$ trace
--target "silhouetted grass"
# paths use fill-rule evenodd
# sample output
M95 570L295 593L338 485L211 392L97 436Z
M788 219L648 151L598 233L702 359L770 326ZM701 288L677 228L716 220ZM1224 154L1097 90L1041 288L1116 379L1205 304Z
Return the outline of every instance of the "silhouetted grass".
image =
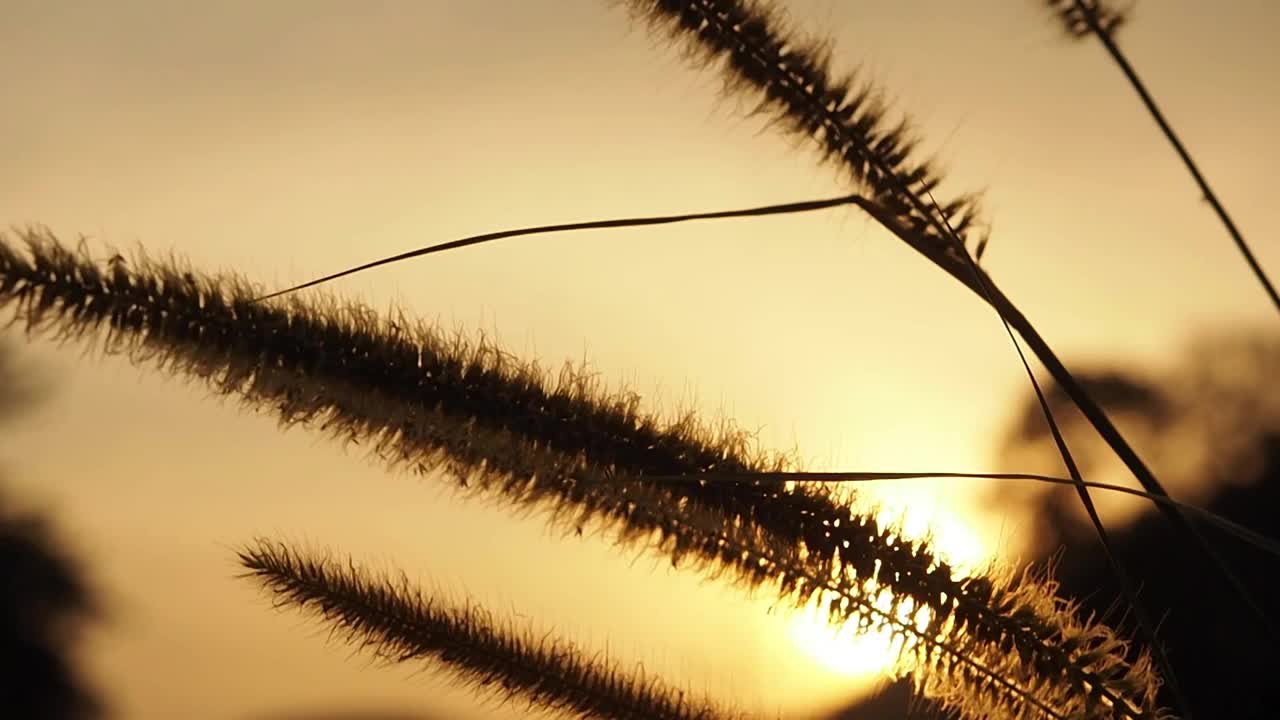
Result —
M456 680L481 692L507 700L524 699L533 708L563 712L585 718L607 717L622 720L729 720L742 715L719 708L707 699L696 700L641 673L627 673L608 658L593 657L551 635L497 621L492 614L469 600L460 604L424 594L405 579L377 578L348 561L341 562L321 554L308 553L262 538L239 552L240 563L270 592L278 603L294 605L321 618L350 642L388 662L432 659L446 667Z
M892 631L918 693L968 718L1158 718L1160 678L1150 658L1055 594L1055 584L1039 576L990 566L963 574L935 554L926 541L909 539L802 473L788 455L765 451L729 422L707 424L690 415L668 421L642 411L635 393L609 389L571 365L554 374L485 342L470 342L399 314L384 318L354 303L277 297L298 287L266 295L236 275L210 276L178 264L137 258L100 265L63 246L47 230L18 230L20 245L0 236L0 300L30 332L93 343L239 398L246 407L365 446L388 467L451 477L462 494L495 498L511 509L539 511L565 533L600 526L627 544L665 553L673 563L800 607L817 602L832 623ZM842 198L739 211L576 223L488 233L376 261L299 287L397 260L518 235L793 212L852 203L997 310L1020 354L1015 330L1182 534L1215 561L1213 549L1032 325L978 264L987 238L975 194L937 202L944 178L931 160L921 160L906 121L892 117L875 88L853 76L836 77L827 44L799 37L767 3L742 0L627 0L634 16L685 50L699 67L718 66L730 93L746 93L777 123L845 172L857 191ZM342 635L391 661L433 657L470 684L497 685L500 694L587 717L720 717L718 710L584 656L557 640L510 630L473 605L454 609L407 586L267 540L241 552L241 562L282 602L313 611ZM1148 100L1109 36L1125 17L1092 0L1049 0L1069 34L1097 34ZM1106 548L1107 539L1084 482L1043 398L1040 402L1071 478L1038 478L1075 486ZM1209 190L1153 106L1147 102L1203 187ZM1129 594L1122 565L1115 564L1121 587Z
M1249 245L1204 175L1142 81L1114 38L1114 31L1126 20L1126 14L1098 0L1047 0L1048 4L1057 14L1068 34L1076 38L1095 35L1124 75L1192 177L1205 200L1211 206L1251 271L1276 309L1280 311L1280 295L1253 253Z
M250 408L276 414L284 425L302 423L369 448L386 463L424 472L441 470L458 479L464 492L500 498L511 506L547 511L553 523L567 531L596 523L626 541L666 552L675 562L744 587L768 591L798 607L818 600L834 622L891 630L900 638L923 690L982 716L1038 709L1051 718L1091 712L1098 716L1153 717L1156 680L1146 663L1120 664L1122 644L1105 626L1080 622L1044 582L1003 572L960 575L921 541L908 540L819 487L788 487L783 479L734 484L696 480L649 482L644 477L726 472L765 473L789 469L787 457L751 449L747 436L726 423L715 429L688 417L669 425L638 411L639 398L628 392L607 392L570 367L554 377L489 345L471 345L402 316L385 321L359 305L292 299L284 304L254 302L257 291L235 276L211 277L174 265L139 258L102 267L61 246L47 232L27 231L25 251L0 242L0 306L12 306L28 330L64 339L101 340L105 349L202 381L220 394L236 395Z

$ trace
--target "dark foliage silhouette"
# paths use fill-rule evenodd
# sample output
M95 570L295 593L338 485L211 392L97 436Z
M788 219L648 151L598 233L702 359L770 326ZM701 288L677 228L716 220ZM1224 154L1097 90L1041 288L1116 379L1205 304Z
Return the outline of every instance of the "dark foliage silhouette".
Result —
M1134 427L1146 427L1150 442L1169 463L1183 462L1201 487L1211 488L1209 499L1200 503L1204 508L1271 538L1280 537L1280 392L1271 382L1280 372L1280 338L1239 335L1210 337L1197 344L1185 366L1168 378L1150 378L1119 368L1100 370L1092 375L1105 404L1134 416ZM1178 672L1195 713L1202 717L1262 718L1275 716L1269 685L1275 650L1251 615L1238 612L1232 594L1188 571L1189 548L1186 539L1146 512L1129 525L1115 530L1116 548L1141 585L1139 603L1161 621L1160 636ZM1086 610L1122 627L1126 622L1113 579L1095 561L1097 549L1060 492L1047 492L1038 512L1044 550L1062 546L1056 573L1063 592L1079 600ZM1233 570L1271 617L1280 616L1280 590L1274 581L1280 562L1252 545L1225 538L1218 545ZM1015 427L1005 448L1010 451L1045 450L1043 437ZM1160 450L1159 443L1184 443L1188 437L1203 445L1197 453L1184 447Z
M86 686L75 665L73 652L84 623L94 617L96 610L91 593L78 566L63 547L48 518L34 512L20 509L0 486L0 717L28 720L91 720L104 714L96 697ZM9 353L0 345L0 422L10 421L30 395L30 387L18 378Z
M1260 634L1252 617L1234 611L1233 596L1187 572L1186 559L1191 550L1181 535L1173 533L1158 519L1145 514L1134 525L1115 531L1116 550L1132 568L1141 587L1138 602L1161 620L1160 637L1178 671L1195 713L1201 717L1273 718L1274 702L1270 688L1275 648ZM1116 590L1112 577L1092 559L1090 538L1081 536L1077 525L1066 519L1060 502L1049 502L1043 510L1047 524L1060 530L1059 541L1069 548L1062 553L1057 572L1061 591L1080 600L1085 609L1116 622ZM1263 435L1257 444L1265 462L1261 474L1248 486L1228 485L1206 505L1207 509L1273 538L1280 535L1276 509L1280 507L1280 432ZM1251 545L1223 541L1224 556L1266 610L1280 613L1280 597L1275 580L1280 564Z
M1280 394L1268 381L1280 374L1280 338L1238 334L1206 337L1193 346L1183 366L1163 378L1123 367L1099 367L1077 375L1110 414L1126 417L1130 435L1143 439L1168 463L1183 463L1172 473L1191 476L1207 497L1199 506L1270 538L1280 537ZM1158 636L1178 672L1193 713L1200 717L1264 718L1275 717L1270 685L1275 650L1251 614L1239 613L1235 595L1188 569L1193 550L1185 537L1148 510L1123 525L1113 524L1113 549L1139 584L1138 602L1160 623ZM1083 611L1121 628L1132 628L1113 575L1101 560L1098 545L1070 490L1000 486L995 496L1006 502L1024 501L1032 493L1038 542L1033 561L1052 562L1061 593L1080 602ZM1280 613L1280 589L1274 581L1280 562L1254 545L1215 535L1215 544L1249 591L1273 617ZM1054 445L1039 421L1039 404L1027 397L1006 431L1001 450L1006 465L1024 470L1038 462L1049 467L1057 461ZM1047 398L1086 467L1101 469L1107 451L1098 443L1088 443L1088 428L1059 386L1053 386ZM919 717L942 718L946 713L911 695L909 687L900 683L877 704L861 703L835 718L858 718L876 706L907 714L912 705Z

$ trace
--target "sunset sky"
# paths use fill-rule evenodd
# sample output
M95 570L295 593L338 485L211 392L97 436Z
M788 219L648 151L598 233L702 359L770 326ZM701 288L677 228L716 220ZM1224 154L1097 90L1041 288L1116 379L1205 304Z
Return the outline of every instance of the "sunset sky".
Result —
M271 290L425 244L506 228L593 219L735 208L845 194L843 176L722 92L719 74L694 68L613 2L349 2L306 0L191 2L0 0L0 227L48 226L71 244L81 235L104 261L116 248L182 257L205 271L235 270ZM6 331L44 398L0 445L0 466L25 501L49 509L91 567L111 616L86 650L93 678L120 717L249 720L334 707L436 712L442 717L521 718L522 708L484 703L417 667L384 669L328 640L320 625L272 607L238 572L233 550L258 534L333 548L453 593L464 593L686 686L769 716L806 717L838 705L874 682L867 651L847 658L811 623L642 553L617 551L606 538L563 539L534 519L451 497L444 481L392 473L304 428L280 432L273 421L159 372ZM549 366L586 359L607 383L632 387L660 414L692 409L758 431L762 446L796 450L810 470L985 470L1027 379L995 315L974 296L852 209L813 214L518 239L390 266L336 282L328 290L486 336ZM982 189L993 232L983 265L1069 364L1129 360L1163 366L1196 331L1235 326L1277 327L1274 311L1169 147L1096 41L1069 42L1034 0L790 0L794 23L832 37L838 69L860 68L944 162L947 195ZM1119 39L1273 276L1280 276L1274 182L1280 163L1280 59L1273 47L1280 6L1268 0L1146 0ZM865 490L914 527L932 527L943 550L970 564L1018 549L1026 517L986 508L973 481L908 481Z

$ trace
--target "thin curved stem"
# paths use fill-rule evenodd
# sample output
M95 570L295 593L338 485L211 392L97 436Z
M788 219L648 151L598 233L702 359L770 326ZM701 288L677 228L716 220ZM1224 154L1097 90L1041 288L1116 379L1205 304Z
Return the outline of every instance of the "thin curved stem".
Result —
M1190 704L1177 681L1173 666L1158 638L1156 627L1138 602L1136 592L1128 572L1112 548L1109 534L1089 493L1089 489L1068 446L1040 385L1003 309L992 300L992 285L973 259L966 251L963 242L955 235L945 214L938 206L931 192L927 192L961 257L967 266L984 299L997 311L1003 329L1011 342L1026 373L1053 439L1083 506L1097 534L1105 556L1115 576L1122 595L1128 604L1160 667L1167 687L1184 719L1191 720Z
M1148 493L1154 496L1169 497L1168 493L1139 455L1128 443L1103 410L1070 372L1030 321L980 268L974 268L932 249L927 242L873 202L861 200L858 205L887 229L991 305L1006 319L1097 432ZM1260 627L1274 639L1280 642L1280 631L1216 551L1175 505L1156 502L1156 506L1181 532L1188 533L1211 566L1215 567L1254 616ZM979 284L973 276L982 276L986 282Z
M1140 98L1142 102L1191 175L1205 199L1213 209L1251 270L1277 310L1280 310L1280 295L1257 260L1248 244L1203 174L1139 77L1135 69L1129 62L1109 33L1101 24L1093 8L1081 0L1074 0L1075 5L1088 27L1098 38Z
M574 222L519 228L481 234L432 245L369 262L256 298L253 302L260 302L311 287L366 270L400 261L507 238L562 232L671 224L698 220L752 217L815 211L853 203L861 196L853 194L834 198L778 204L742 209L685 214Z
M763 481L775 481L805 483L837 483L939 478L944 479L985 479L1001 481L1029 481L1047 484L1075 486L1073 479L1032 473L1004 473L888 471L843 471L839 472L712 473L696 475L645 476L645 480L659 482L686 482L690 480L733 483L747 483ZM1246 543L1280 558L1280 542L1213 512L1163 496L1116 484L1088 481L1083 482L1088 487L1142 498L1161 505L1168 505L1190 514Z

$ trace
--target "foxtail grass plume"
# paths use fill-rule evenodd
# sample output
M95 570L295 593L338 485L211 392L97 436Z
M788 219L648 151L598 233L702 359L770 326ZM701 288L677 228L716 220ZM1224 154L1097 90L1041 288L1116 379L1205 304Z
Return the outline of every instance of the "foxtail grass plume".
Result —
M835 78L830 68L828 44L800 38L768 3L736 0L626 0L634 16L648 23L654 34L670 38L703 66L720 64L727 90L756 98L759 110L801 139L812 140L827 159L844 169L867 194L913 234L927 238L936 252L949 258L962 251L971 232L978 228L980 216L977 194L963 195L936 208L929 195L943 182L934 162L913 157L919 150L906 119L890 120L888 109L873 86L851 74Z
M1100 408L1079 385L1025 316L1004 296L968 252L965 232L973 215L973 203L964 198L939 208L933 201L934 189L942 180L925 162L910 160L913 149L901 122L889 124L872 88L845 80L833 81L826 44L801 38L789 29L769 3L749 0L629 0L626 5L658 34L675 40L702 66L719 66L729 91L743 92L759 101L759 109L837 162L861 185L870 189L879 204L862 208L909 245L957 279L997 310L1008 330L1016 330L1152 497L1168 497L1161 484ZM1275 629L1234 573L1176 506L1156 503L1169 520L1196 542L1204 557L1273 635ZM1097 2L1074 0L1073 9L1054 4L1070 29L1074 21L1083 20L1117 54L1104 27L1114 28L1123 17ZM1160 650L1152 623L1137 609L1139 625L1155 649L1173 696L1180 696L1170 663ZM1106 530L1095 511L1087 488L1074 472L1072 478L1105 549L1109 547ZM1133 607L1131 584L1125 578L1126 572L1108 548L1107 555ZM1255 262L1250 263L1279 308L1280 300ZM1235 233L1237 244L1251 261L1242 239ZM985 236L977 241L976 254L986 247ZM1064 461L1071 470L1072 460L1062 445Z
M834 622L889 629L897 634L922 689L963 709L968 717L1155 717L1156 678L1145 659L1126 664L1122 645L1104 625L1080 622L1043 581L1001 572L962 575L927 548L847 505L825 487L790 487L783 479L727 484L697 479L651 482L645 476L780 472L794 466L787 456L761 451L733 425L706 426L690 415L669 423L640 411L637 395L603 390L592 377L569 366L555 376L484 343L472 344L399 315L387 320L358 305L328 301L255 303L256 289L235 276L214 277L144 258L99 265L59 244L48 232L22 231L23 249L0 237L0 306L10 306L28 330L63 339L102 340L104 348L202 381L217 393L239 397L248 408L275 414L282 423L311 425L341 440L357 442L390 466L450 475L463 493L500 499L510 507L545 512L554 526L571 533L590 525L610 530L620 541L666 553L672 561L752 590L772 593L796 607L819 601Z
M425 594L405 578L378 577L348 561L342 562L323 554L310 553L262 538L238 552L240 563L272 596L277 605L291 605L326 622L339 637L387 662L433 661L462 684L504 700L526 700L530 709L562 713L572 717L629 720L745 720L741 713L722 708L708 698L696 699L641 672L626 672L608 658L590 656L572 644L544 633L501 621L473 601L458 602Z
M1115 8L1102 0L1044 0L1051 11L1056 15L1065 31L1071 36L1078 39L1086 37L1093 32L1091 22L1096 24L1104 33L1111 34L1128 20L1127 12Z

